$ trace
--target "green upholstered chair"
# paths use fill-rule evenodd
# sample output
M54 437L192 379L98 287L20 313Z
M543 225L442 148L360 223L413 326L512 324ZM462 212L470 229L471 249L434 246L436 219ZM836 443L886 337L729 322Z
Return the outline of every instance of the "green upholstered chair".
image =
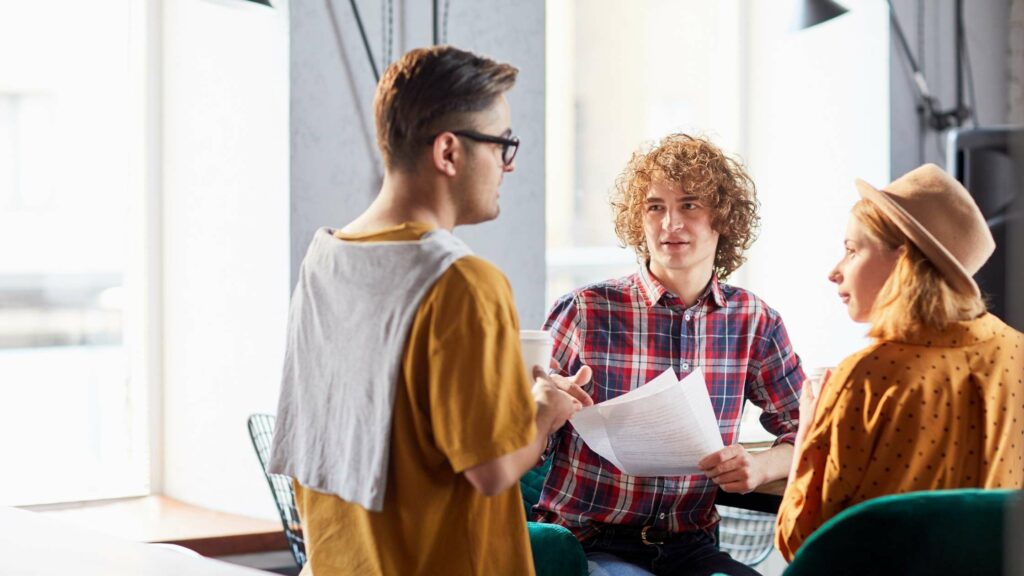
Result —
M1004 574L1004 518L1013 501L1022 497L1022 491L1004 490L956 489L884 496L861 503L842 512L824 524L806 540L783 576L829 575L892 575L907 576L948 574L999 576Z
M525 509L528 516L529 516L533 506L537 504L547 475L551 467L551 460L549 459L526 473L519 481L520 487Z
M579 542L569 530L559 525L528 522L528 528L535 568L537 576L586 576L588 572L587 560ZM527 472L520 480L520 487L527 515L538 501L543 484L550 467L550 459L543 464Z

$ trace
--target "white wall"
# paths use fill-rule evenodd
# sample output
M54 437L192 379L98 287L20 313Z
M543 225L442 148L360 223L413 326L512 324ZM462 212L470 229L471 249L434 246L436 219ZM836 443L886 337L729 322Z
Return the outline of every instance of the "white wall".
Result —
M850 207L857 199L853 181L858 177L880 186L889 181L889 110L888 25L884 2L851 1L849 14L799 33L789 32L789 14L768 3L751 2L749 58L750 81L747 160L761 200L762 231L748 261L737 274L735 282L754 291L782 314L795 349L808 367L833 365L868 342L862 337L867 327L852 323L826 276L842 252L842 239Z
M247 436L246 417L254 411L273 411L277 401L289 291L288 5L285 0L275 0L276 10L237 0L169 0L164 3L164 54L163 127L164 265L163 492L169 496L211 508L270 518L276 513Z
M755 292L781 313L794 347L807 368L836 365L844 357L867 344L866 326L852 323L826 276L842 253L842 241L849 210L858 197L852 181L858 177L878 185L889 182L889 83L888 22L884 2L872 0L844 2L852 10L842 17L800 32L790 31L791 14L772 3L745 0L749 15L745 21L747 89L743 113L747 122L744 142L740 147L758 189L763 229L746 262L732 281ZM786 564L777 551L756 568L765 575L782 574Z
M375 83L351 9L347 2L294 2L291 15L291 131L292 135L291 210L291 267L293 280L314 231L321 226L343 226L367 207L379 190L382 174L376 145L372 109ZM544 299L544 0L511 3L492 0L450 3L448 43L510 63L520 68L519 82L507 96L512 110L512 127L523 143L516 160L517 170L505 178L501 196L501 216L494 222L455 230L476 252L498 265L510 278L523 326L539 326L548 306ZM431 44L430 2L395 2L393 57L415 47ZM381 10L378 2L357 2L381 71Z

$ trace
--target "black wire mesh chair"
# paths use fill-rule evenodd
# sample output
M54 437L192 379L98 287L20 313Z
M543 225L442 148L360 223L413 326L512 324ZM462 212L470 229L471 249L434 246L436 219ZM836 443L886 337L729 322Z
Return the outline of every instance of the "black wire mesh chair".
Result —
M269 485L283 525L285 534L293 557L300 568L305 565L306 555L303 537L301 533L301 525L295 502L295 496L290 477L284 475L267 473L267 468L273 436L276 417L268 414L253 414L248 417L248 431L265 477Z
M721 519L718 529L719 537L719 548L728 553L736 560L752 567L764 561L770 554L773 548L773 541L776 516L773 514L719 505L718 509Z

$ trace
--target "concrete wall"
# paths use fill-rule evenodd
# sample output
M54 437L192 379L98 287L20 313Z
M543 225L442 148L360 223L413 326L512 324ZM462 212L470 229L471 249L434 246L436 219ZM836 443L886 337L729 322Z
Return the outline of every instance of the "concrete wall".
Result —
M1024 0L1013 0L1011 4L1009 38L1009 63L1010 81L1008 89L1009 109L1009 121L1013 124L1024 124Z
M343 226L366 208L378 192L383 175L373 127L372 99L376 85L349 2L339 0L295 0L291 6L291 272L293 282L311 236L319 226ZM511 280L523 326L539 326L546 311L544 252L544 1L538 0L511 3L489 0L477 2L453 2L447 19L448 43L517 65L521 71L516 87L509 94L514 130L523 143L516 160L517 171L507 176L502 187L501 216L494 222L455 230L477 253L498 265ZM393 58L412 48L431 44L431 3L400 0L393 4ZM380 71L382 67L382 22L388 22L381 9L383 1L357 1Z
M1011 0L966 0L964 4L964 27L977 100L978 126L994 126L1010 122L1010 26ZM938 100L941 110L952 109L956 104L955 13L953 0L894 0L894 5L904 32L932 93ZM919 101L905 55L892 33L890 53L891 153L892 180L925 162L933 162L945 167L945 135L926 127L916 109ZM1017 59L1014 70L1019 79L1022 63Z

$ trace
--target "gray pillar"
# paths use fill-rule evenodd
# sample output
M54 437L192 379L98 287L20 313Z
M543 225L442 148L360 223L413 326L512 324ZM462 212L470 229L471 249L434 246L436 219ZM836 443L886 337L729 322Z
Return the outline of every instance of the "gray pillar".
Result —
M342 226L364 210L379 190L382 174L373 123L372 101L375 83L350 4L345 0L293 0L291 4L291 249L292 283L313 232L320 226ZM496 222L456 229L456 234L468 242L475 252L498 265L511 280L523 327L540 326L548 303L544 302L545 266L544 153L544 1L534 0L510 3L492 0L470 1L438 2L442 12L447 3L447 42L520 67L519 81L508 97L512 109L513 127L523 143L516 161L517 171L506 176L501 192L501 214ZM431 3L397 0L389 17L383 0L357 2L380 71L384 67L382 39L390 19L394 39L392 58L412 48L431 44Z

